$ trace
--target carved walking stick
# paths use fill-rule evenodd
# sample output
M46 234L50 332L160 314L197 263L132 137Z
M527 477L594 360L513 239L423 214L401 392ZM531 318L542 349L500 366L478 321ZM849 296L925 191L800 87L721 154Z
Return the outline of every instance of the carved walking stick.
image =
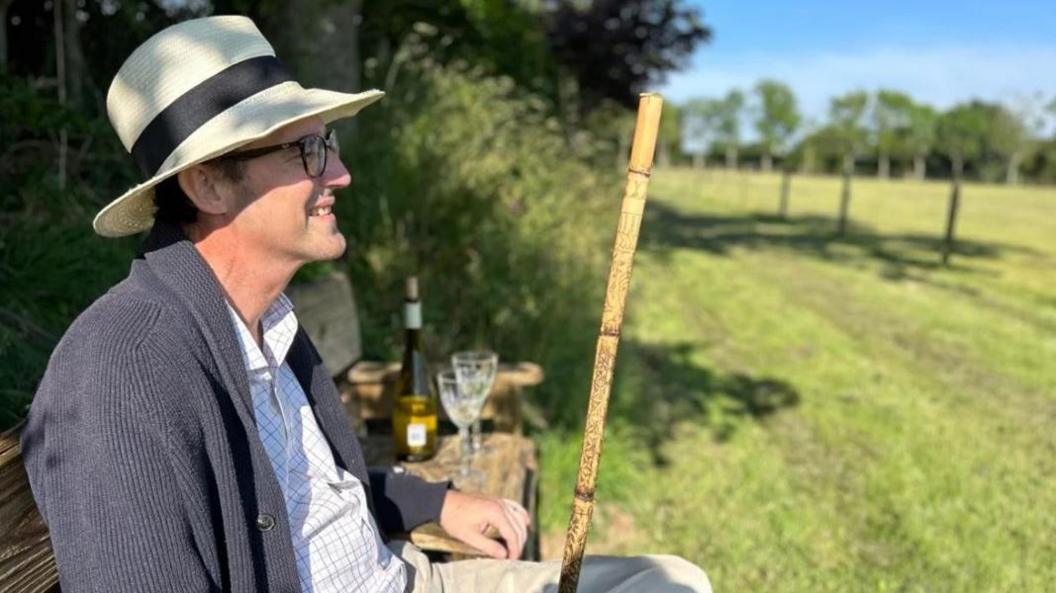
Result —
M558 593L576 593L589 524L595 503L595 490L605 419L624 310L645 202L663 101L659 95L647 93L641 95L620 216L617 228L594 364L579 470L568 531L566 538Z

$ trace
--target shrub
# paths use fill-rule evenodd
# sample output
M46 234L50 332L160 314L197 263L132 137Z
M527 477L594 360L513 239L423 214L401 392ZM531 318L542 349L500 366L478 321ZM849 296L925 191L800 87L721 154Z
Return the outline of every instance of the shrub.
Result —
M403 276L416 272L421 277L428 334L436 360L459 348L488 345L506 360L529 359L544 363L548 378L539 396L553 420L570 421L582 414L612 230L616 221L619 175L601 175L570 148L560 122L548 115L541 101L519 91L509 79L486 77L464 65L439 66L426 58L405 65L385 101L359 119L358 140L346 161L353 175L353 189L338 201L342 227L355 238L348 256L353 279L358 285L366 348L378 357L396 357L400 347L400 296Z

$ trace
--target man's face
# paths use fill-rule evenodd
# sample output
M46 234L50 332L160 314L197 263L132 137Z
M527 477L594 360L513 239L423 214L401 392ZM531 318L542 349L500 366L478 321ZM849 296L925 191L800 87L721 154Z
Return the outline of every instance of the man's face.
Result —
M347 241L337 228L336 217L330 212L334 202L333 190L348 186L351 181L350 175L335 152L328 153L326 169L320 177L312 179L307 175L297 145L287 149L245 161L245 174L241 184L245 202L230 224L246 254L266 264L271 261L292 263L298 266L311 261L331 260L343 255ZM243 150L292 142L312 134L326 135L322 118L314 117L289 124L269 136L244 147Z

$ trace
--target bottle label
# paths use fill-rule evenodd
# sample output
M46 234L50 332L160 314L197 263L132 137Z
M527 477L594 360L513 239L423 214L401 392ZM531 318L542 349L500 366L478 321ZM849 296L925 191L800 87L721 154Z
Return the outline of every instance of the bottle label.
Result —
M407 444L411 447L422 447L426 445L427 441L427 430L425 424L412 423L407 425Z
M421 304L420 302L409 302L405 303L405 329L420 329L422 325Z

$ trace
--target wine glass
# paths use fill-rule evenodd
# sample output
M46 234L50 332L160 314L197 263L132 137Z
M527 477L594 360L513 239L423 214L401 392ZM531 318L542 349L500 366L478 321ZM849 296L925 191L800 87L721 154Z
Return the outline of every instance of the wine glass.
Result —
M484 476L483 472L470 466L472 450L469 427L480 414L485 398L479 396L479 390L468 390L461 387L457 374L454 370L444 370L437 375L437 384L441 402L450 420L458 427L461 448L460 467L455 484L464 489L468 485L479 485L469 490L478 490Z
M452 363L459 381L461 388L476 392L483 402L490 393L497 373L498 363L498 356L493 352L485 350L457 351L452 357ZM475 433L472 440L473 452L479 454L484 454L491 451L490 447L483 445L483 440L479 417L474 423Z

